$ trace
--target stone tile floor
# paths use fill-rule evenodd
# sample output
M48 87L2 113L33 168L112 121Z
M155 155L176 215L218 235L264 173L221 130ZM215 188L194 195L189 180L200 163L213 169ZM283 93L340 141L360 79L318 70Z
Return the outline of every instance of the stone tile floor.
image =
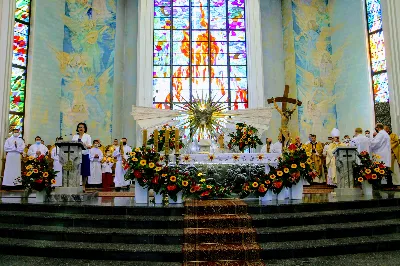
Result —
M392 251L388 252L366 253L334 256L295 259L281 260L265 261L265 265L296 266L301 265L330 266L346 266L351 265L356 266L360 265L367 266L391 266L400 265L400 251ZM116 265L123 266L131 265L134 266L176 266L181 265L181 263L145 262L121 261L84 260L56 258L32 257L23 256L3 255L0 254L0 266L23 266L27 265L32 266L51 266L56 265L60 266L69 265L94 266Z

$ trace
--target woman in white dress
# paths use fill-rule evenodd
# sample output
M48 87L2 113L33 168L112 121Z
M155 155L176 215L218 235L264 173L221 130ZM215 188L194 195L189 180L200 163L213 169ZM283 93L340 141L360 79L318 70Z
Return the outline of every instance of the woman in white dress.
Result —
M85 146L86 150L82 150L82 155L81 169L82 183L83 189L85 192L87 180L90 175L90 165L89 150L91 147L91 139L90 135L86 134L87 132L87 125L84 123L79 123L76 130L77 134L73 136L72 141L76 141L80 142Z

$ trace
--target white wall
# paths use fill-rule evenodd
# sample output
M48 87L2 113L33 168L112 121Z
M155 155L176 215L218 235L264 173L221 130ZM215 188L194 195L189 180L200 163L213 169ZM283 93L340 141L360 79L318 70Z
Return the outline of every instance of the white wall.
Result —
M337 68L339 75L336 79L335 92L340 95L337 100L336 105L338 126L341 131L342 136L346 134L353 135L355 127L360 127L364 129L373 129L374 116L372 90L370 80L368 46L367 42L366 19L364 1L344 0L333 0L332 3L331 25L334 31L331 39L333 54L343 49L343 55Z

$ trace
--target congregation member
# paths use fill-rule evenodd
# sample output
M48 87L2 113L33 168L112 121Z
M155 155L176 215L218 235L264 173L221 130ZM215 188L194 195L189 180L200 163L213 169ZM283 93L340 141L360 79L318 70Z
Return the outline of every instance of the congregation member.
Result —
M343 143L347 145L349 145L351 140L349 135L345 135L343 139Z
M103 153L100 149L99 147L99 143L98 139L93 141L93 146L90 150L89 154L90 162L90 175L88 178L88 185L98 185L102 183L102 171L101 162L103 159Z
M62 186L62 166L60 162L59 157L60 148L56 145L55 145L53 149L51 151L51 157L53 160L53 170L58 172L55 177L56 183L51 186L57 187L58 186ZM58 137L57 139L56 137L56 142L64 140L63 139L62 137Z
M113 181L112 178L112 168L114 164L114 160L112 156L112 154L110 150L111 147L107 148L104 159L103 157L102 168L102 181L103 191L110 191L110 188Z
M86 149L82 151L81 173L83 190L84 191L86 190L86 186L87 180L90 175L90 163L89 150L91 147L91 136L86 132L88 131L87 126L85 123L79 123L76 130L77 134L73 136L72 141L77 141L82 143Z
M312 156L311 157L314 163L315 169L318 175L319 176L314 179L314 182L319 183L324 183L325 181L322 174L322 159L323 147L322 143L318 142L315 134L311 134L311 142L305 145L305 147L306 151L311 152Z
M114 149L113 155L117 160L116 164L114 181L115 185L116 191L120 191L122 187L126 186L129 191L130 184L130 180L126 181L124 177L126 172L126 171L123 166L124 162L128 159L129 153L133 151L131 147L127 145L127 141L126 137L121 139L121 144Z
M40 136L36 136L35 140L35 144L33 144L29 147L27 155L30 156L37 158L42 155L44 155L48 154L48 148L43 144Z
M114 139L112 146L109 148L111 148L110 151L112 152L116 151L114 150L119 147L118 139Z
M301 142L300 136L297 136L295 139L295 143L293 144L295 144L297 148L301 148L303 145Z
M392 132L391 128L388 126L384 126L384 130L389 134L391 146L391 161L392 181L393 185L398 186L400 185L400 175L399 166L400 150L399 139L397 135L396 134Z
M24 141L19 137L20 133L19 129L15 128L13 132L12 136L7 139L4 146L5 152L7 153L4 173L2 185L4 186L11 187L21 185L21 182L18 181L17 178L21 177L21 155L24 151L25 145Z
M371 138L370 130L365 130L365 136L369 138Z
M385 166L390 167L391 165L391 152L390 137L386 131L385 132L383 124L379 123L377 123L375 128L376 132L375 134L374 132L374 137L371 141L371 153L379 155L379 160L383 162ZM382 184L387 184L387 180L382 180Z
M351 147L355 147L357 148L357 152L360 153L364 151L369 152L367 153L371 154L370 145L370 138L364 135L362 135L362 131L363 132L361 128L356 128L355 131L354 138L350 141L349 146ZM361 162L359 158L358 157L356 161L358 165L359 164L362 163Z
M335 128L331 131L331 135L333 139L333 141L328 147L326 151L326 164L328 172L327 175L327 184L332 186L336 186L337 182L336 167L336 160L335 156L333 152L339 147L343 147L347 146L344 143L340 142L340 131L336 128Z

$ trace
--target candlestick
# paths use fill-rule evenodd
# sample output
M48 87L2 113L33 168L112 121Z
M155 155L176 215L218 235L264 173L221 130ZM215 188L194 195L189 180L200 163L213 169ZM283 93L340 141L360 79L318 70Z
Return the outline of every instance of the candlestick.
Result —
M180 142L179 129L175 129L175 153L178 154L179 154L180 148Z
M158 151L158 147L159 133L157 129L153 131L155 132L153 134L154 140L154 149L157 153Z
M143 147L146 147L147 145L147 129L144 129L143 132Z
M168 128L165 133L165 142L164 146L165 145L164 149L165 151L165 155L168 155L169 153L169 143L170 131Z

